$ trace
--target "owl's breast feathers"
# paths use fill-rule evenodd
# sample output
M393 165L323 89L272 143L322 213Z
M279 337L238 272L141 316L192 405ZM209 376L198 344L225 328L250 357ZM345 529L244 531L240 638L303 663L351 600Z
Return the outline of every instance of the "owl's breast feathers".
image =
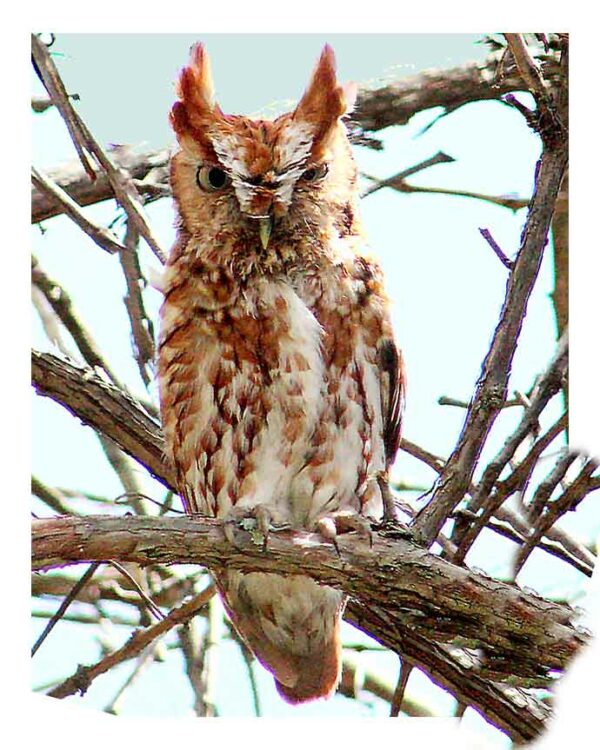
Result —
M161 315L159 375L163 424L167 445L175 464L187 511L224 517L234 505L266 504L276 520L300 528L313 528L320 517L332 511L349 509L374 517L381 516L381 498L376 476L387 468L390 458L390 418L397 421L398 398L392 399L389 381L394 369L389 351L396 353L378 266L360 256L329 265L318 274L296 273L293 278L257 276L239 285L222 269L199 262L183 263L182 257L168 268L165 300Z
M274 524L314 530L320 521L340 511L375 518L382 516L382 501L378 478L388 468L397 447L401 398L401 361L394 342L379 268L368 259L348 254L341 261L286 274L253 273L242 283L222 267L192 259L175 247L167 269L165 299L161 314L159 373L162 418L168 454L176 469L179 489L187 511L226 518L233 509L264 507ZM213 571L226 608L236 628L264 666L273 673L279 693L291 704L331 695L340 680L341 661L339 622L345 603L344 594L305 577L223 570Z

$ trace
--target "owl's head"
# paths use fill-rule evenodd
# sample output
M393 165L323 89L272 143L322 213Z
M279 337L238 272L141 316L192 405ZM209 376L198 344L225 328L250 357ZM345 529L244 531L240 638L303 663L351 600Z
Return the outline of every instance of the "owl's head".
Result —
M173 190L185 228L192 234L206 229L208 217L214 226L223 218L228 226L235 224L237 232L260 241L263 248L298 225L300 218L314 230L317 225L331 221L331 214L346 205L354 196L356 189L356 171L344 126L340 119L353 105L356 92L355 85L340 86L336 80L334 52L329 45L325 46L306 90L294 110L272 120L254 119L239 115L225 115L215 101L209 59L202 43L192 47L190 63L181 70L177 86L178 101L171 107L170 120L181 148L173 158L172 175Z

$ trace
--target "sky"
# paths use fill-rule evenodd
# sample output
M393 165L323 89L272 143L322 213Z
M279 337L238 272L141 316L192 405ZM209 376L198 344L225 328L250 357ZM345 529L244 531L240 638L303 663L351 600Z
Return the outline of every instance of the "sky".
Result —
M52 50L68 90L79 94L78 110L101 145L124 143L159 149L172 143L167 121L177 69L186 62L190 45L201 37L211 57L218 101L225 111L251 113L282 110L300 96L324 42L330 42L337 54L339 78L372 86L431 67L449 67L486 56L479 34L427 35L215 35L101 35L59 34ZM493 331L505 290L506 272L478 231L487 227L509 257L516 253L526 211L513 213L504 208L464 198L420 194L406 195L383 189L362 201L362 213L369 241L384 269L397 338L406 358L409 382L404 437L439 455L448 456L462 425L463 410L436 404L440 395L469 400ZM441 151L453 156L456 162L436 166L410 179L413 184L475 191L495 195L530 197L539 144L519 113L497 101L468 105L424 130L440 112L422 112L406 126L378 133L385 143L384 152L356 149L359 169L384 179ZM128 324L122 299L124 288L117 259L104 253L63 216L32 229L32 247L44 270L67 289L81 317L121 377L135 392L144 394L131 354ZM93 433L48 399L34 399L33 470L45 483L85 488L113 497L122 491L99 449ZM553 282L548 252L529 309L511 377L510 389L528 390L555 350L555 326L549 298ZM34 118L32 153L35 166L47 170L75 156L59 114L51 110ZM55 676L65 643L72 642L74 664L97 659L97 645L63 623L36 657L36 685ZM167 695L160 689L166 670L151 669L144 678L143 702L126 704L129 715L186 713L190 696L175 686ZM578 578L553 573L553 563L546 555L525 567L523 582L550 596L567 595L581 584ZM467 561L497 576L507 572L505 546L490 532ZM174 239L172 206L167 199L148 206L151 226L165 249ZM434 478L429 470L403 453L394 466L394 479L428 487ZM582 505L577 525L588 542L600 532L598 515L588 501ZM410 685L416 698L433 696L432 703L447 714L452 704L423 678ZM301 710L308 716L344 715L355 708L337 697L333 707L314 704ZM517 414L503 414L485 455L494 455ZM398 661L384 654L372 656L374 668L394 683ZM86 210L96 222L108 224L116 217L113 201ZM115 686L99 681L89 695L91 705L101 706ZM148 311L156 321L161 295L150 289L144 293ZM38 322L33 320L33 346L49 348ZM274 715L291 715L272 694L267 703ZM220 670L236 669L225 648ZM177 685L178 664L169 665L169 684ZM240 715L249 708L231 702L230 715ZM156 268L157 260L145 249L143 263ZM385 715L384 707L375 705L370 715ZM33 80L33 94L41 93L40 85ZM268 696L270 681L262 679ZM227 704L226 683L222 701Z

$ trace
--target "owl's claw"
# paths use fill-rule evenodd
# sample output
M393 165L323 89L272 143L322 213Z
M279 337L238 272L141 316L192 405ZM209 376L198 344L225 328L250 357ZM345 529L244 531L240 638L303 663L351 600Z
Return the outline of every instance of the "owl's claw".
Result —
M269 534L270 534L272 517L269 511L263 506L259 506L253 507L241 507L233 506L223 519L223 532L226 539L237 548L241 549L236 538L236 532L241 528L250 533L252 540L255 544L261 544L263 552L267 550Z
M339 534L355 531L361 537L368 538L369 545L372 549L373 543L373 535L370 522L366 517L362 516L355 512L341 511L320 519L317 523L317 529L322 536L333 544L339 556L340 552L337 540Z

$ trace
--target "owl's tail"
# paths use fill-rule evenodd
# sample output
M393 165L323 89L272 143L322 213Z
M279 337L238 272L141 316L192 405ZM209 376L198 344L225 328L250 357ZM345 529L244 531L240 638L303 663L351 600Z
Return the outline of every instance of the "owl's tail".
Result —
M214 571L215 581L221 593L225 607L237 631L266 669L273 674L278 692L288 702L294 704L331 696L339 682L341 671L340 621L345 603L345 595L328 586L322 586L305 576L286 576L262 573L243 574L238 571L222 571Z

